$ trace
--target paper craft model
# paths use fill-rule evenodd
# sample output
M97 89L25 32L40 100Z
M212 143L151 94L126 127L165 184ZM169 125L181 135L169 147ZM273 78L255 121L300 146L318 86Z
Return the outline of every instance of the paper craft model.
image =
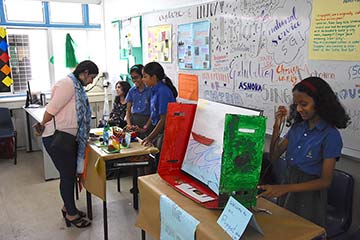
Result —
M163 143L158 170L160 176L177 190L195 201L208 208L223 208L231 195L247 207L254 206L256 202L256 187L259 180L266 125L266 118L261 115L262 111L233 106L199 99L198 104L189 104L173 103L169 104Z

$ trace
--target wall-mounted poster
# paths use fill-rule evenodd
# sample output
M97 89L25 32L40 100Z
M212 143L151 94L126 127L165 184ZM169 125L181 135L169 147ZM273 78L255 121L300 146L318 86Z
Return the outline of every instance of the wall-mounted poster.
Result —
M172 48L171 40L172 26L170 25L159 25L161 26L156 26L148 27L148 61L167 62L171 62L171 46Z
M11 77L11 70L9 64L9 59L7 39L7 33L5 28L1 27L0 28L0 92L10 92L11 90L10 86L14 83Z
M203 22L198 22L186 24L178 25L178 64L180 69L198 69L196 70L210 69L210 47L209 43L210 35L210 21L201 21Z

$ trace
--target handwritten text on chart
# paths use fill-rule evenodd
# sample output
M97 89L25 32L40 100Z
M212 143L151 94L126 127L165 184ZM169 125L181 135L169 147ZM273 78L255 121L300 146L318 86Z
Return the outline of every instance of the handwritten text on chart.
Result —
M211 101L221 102L234 105L243 105L244 103L239 93L232 93L224 92L213 90L205 90L204 93L204 98Z
M336 92L336 94L340 100L341 99L345 100L348 99L360 99L360 88L349 88L347 89L343 89L339 91Z
M345 129L353 133L360 130L360 110L356 109L357 110L348 110L347 112L351 120L351 124ZM357 132L356 134L358 134Z
M177 19L183 17L185 14L185 12L180 10L175 10L177 11L168 11L164 14L162 14L158 17L160 22L162 21L166 22L170 19Z
M284 2L284 6L275 10L273 16L279 16L276 18L271 18L266 25L267 33L267 51L272 54L276 63L290 63L297 57L302 47L304 47L306 41L305 39L306 33L310 25L310 20L309 16L311 11L311 4L307 1L299 1L289 0ZM284 13L288 13L285 16Z
M351 80L355 80L359 81L360 79L360 65L358 64L355 65L350 67L348 72L349 74L349 79Z
M270 102L274 104L284 104L288 105L291 103L292 99L292 90L287 88L283 89L280 89L275 86L272 86L264 85L264 88L262 92L262 97L263 101L268 102Z
M313 52L353 52L360 47L360 43L359 39L355 39L354 37L359 28L360 24L360 19L351 19L356 16L360 16L360 11L355 12L350 11L346 12L330 13L323 14L319 14L315 17L314 26L315 26L313 34Z
M261 63L257 63L250 61L236 60L231 63L230 69L229 78L234 80L249 79L262 79L272 81L270 82L274 81L274 70L272 69L265 69L259 64Z
M229 75L228 73L214 72L205 72L203 73L202 74L201 79L205 81L216 81L225 83L229 83L230 82Z
M215 16L218 14L223 13L223 11L224 1L217 1L219 2L212 3L208 3L197 6L197 19L207 18L210 17Z

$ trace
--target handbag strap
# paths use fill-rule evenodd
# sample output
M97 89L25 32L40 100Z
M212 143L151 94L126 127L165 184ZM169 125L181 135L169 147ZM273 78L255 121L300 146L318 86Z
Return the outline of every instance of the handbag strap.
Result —
M56 130L56 127L55 116L53 116L54 130Z

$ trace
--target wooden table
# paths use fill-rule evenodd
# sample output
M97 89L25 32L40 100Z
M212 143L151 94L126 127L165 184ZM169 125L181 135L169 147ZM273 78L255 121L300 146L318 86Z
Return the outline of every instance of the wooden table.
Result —
M111 170L118 169L125 167L133 167L133 186L134 190L133 195L134 203L134 207L136 210L138 205L137 176L137 169L149 166L150 162L152 159L149 155L158 153L158 149L154 147L146 147L137 142L131 142L130 148L122 149L117 153L108 154L93 144L89 143L86 152L86 160L83 178L83 184L87 192L87 210L89 219L92 219L92 209L91 194L95 195L103 200L103 209L104 231L104 239L108 240L107 214L106 191L106 173Z
M138 183L140 194L140 208L138 217L136 222L136 226L147 232L157 239L160 239L160 212L159 208L160 197L163 193L172 200L180 207L201 222L197 227L196 232L196 239L207 240L224 240L231 239L216 222L222 212L219 210L210 210L203 207L178 192L171 187L157 174L144 176L138 178ZM325 236L325 230L321 227L278 206L267 200L260 198L257 203L257 207L267 209L273 214L259 213L255 214L256 219L265 234L263 236L250 227L248 227L241 239L247 239L262 240L266 239L277 240L283 239L290 240L304 240L313 239L319 236ZM143 240L145 237L145 232L142 232Z

